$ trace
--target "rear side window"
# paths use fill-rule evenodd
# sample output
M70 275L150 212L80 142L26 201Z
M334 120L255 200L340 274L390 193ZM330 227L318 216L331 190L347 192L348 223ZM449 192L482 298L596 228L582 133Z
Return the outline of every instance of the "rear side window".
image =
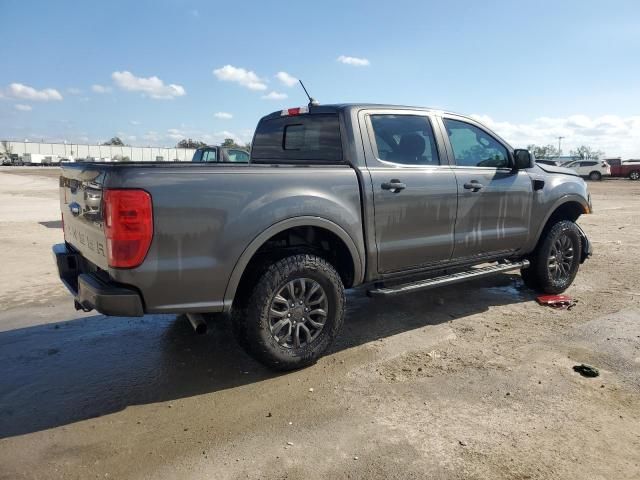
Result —
M287 116L261 121L257 128L252 147L251 156L251 161L258 163L340 163L343 159L338 114L313 114L311 115Z
M377 151L377 157L381 160L406 165L440 165L439 159L432 128L427 117L422 116L381 114L382 115L370 115L371 123L375 136Z
M249 161L249 154L243 151L237 150L230 150L226 153L228 154L229 162L240 163L245 163Z

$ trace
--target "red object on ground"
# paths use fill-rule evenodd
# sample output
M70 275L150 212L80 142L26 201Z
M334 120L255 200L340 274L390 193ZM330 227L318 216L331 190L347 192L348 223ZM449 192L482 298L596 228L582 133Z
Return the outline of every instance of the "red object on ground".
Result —
M570 297L566 295L541 295L536 298L537 302L541 305L549 306L555 308L569 308L575 305L575 301Z

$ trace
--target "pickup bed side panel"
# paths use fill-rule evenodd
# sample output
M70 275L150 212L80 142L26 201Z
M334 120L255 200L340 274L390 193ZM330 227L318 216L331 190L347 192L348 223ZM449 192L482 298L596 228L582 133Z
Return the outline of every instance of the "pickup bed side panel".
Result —
M109 273L119 282L134 285L142 292L146 312L207 311L222 311L228 282L240 257L255 238L275 224L287 219L306 216L322 218L340 227L351 239L359 252L364 252L361 218L360 194L355 171L347 166L314 167L304 166L217 166L195 169L130 168L115 171L108 178L107 188L144 188L152 195L154 210L154 238L147 257L141 266L132 270L110 269Z

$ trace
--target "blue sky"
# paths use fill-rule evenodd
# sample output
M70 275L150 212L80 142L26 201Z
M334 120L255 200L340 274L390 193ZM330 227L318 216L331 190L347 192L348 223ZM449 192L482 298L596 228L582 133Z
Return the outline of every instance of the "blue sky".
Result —
M303 80L313 95L324 103L360 101L432 106L476 115L516 146L528 143L556 143L558 134L566 137L564 151L584 142L611 155L640 156L640 1L507 1L373 1L242 1L228 2L168 1L51 2L0 0L3 24L0 46L0 138L98 142L117 134L133 145L173 145L181 137L194 137L212 143L229 136L248 142L258 119L267 112L307 103L300 88L276 77L279 71Z

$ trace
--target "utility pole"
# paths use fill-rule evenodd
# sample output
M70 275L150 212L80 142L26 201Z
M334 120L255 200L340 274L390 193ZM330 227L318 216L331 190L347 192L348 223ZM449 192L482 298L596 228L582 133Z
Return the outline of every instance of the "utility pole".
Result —
M565 137L562 136L558 136L558 156L560 156L562 155L561 144L561 140L565 138Z

